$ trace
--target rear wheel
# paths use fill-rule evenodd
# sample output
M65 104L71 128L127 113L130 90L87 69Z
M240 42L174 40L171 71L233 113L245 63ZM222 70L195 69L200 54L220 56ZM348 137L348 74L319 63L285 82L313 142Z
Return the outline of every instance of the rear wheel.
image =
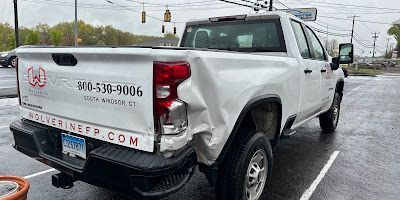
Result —
M254 200L263 199L266 193L266 186L270 176L272 167L272 152L269 139L262 133L247 132L247 138L239 143L239 147L229 154L220 170L220 173L217 185L217 198L220 199L243 200Z
M340 112L340 99L341 99L340 95L336 92L335 91L334 98L331 108L326 112L320 115L319 119L321 130L322 128L323 132L328 133L334 132L337 126L339 118Z

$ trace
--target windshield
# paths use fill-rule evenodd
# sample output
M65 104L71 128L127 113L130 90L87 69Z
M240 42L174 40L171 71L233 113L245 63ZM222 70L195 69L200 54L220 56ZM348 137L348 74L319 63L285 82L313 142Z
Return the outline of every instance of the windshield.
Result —
M181 43L181 47L201 48L250 52L287 52L279 19L270 19L268 20L240 21L216 23L210 24L187 26Z

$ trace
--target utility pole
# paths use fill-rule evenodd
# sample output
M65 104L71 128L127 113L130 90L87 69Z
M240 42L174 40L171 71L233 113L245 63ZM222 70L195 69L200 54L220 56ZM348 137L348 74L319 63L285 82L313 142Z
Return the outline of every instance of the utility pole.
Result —
M371 37L374 39L373 49L373 53L372 62L374 61L375 54L376 40L378 38L377 34L379 33L375 32L372 34L375 34Z
M18 13L17 0L13 0L14 4L14 19L15 25L14 23L15 33L15 44L16 48L19 47L19 33L18 18Z
M269 7L269 11L272 11L273 9L273 0L270 0Z
M74 29L74 39L75 47L79 46L78 45L78 40L77 42L78 36L78 29L77 25L78 27L77 14L77 0L75 0L75 14Z
M352 21L352 25L351 40L351 44L353 40L354 30L355 18L360 16L352 15L354 16L350 16L354 19Z
M387 57L389 45L390 38L387 38L387 44L385 57L386 55Z

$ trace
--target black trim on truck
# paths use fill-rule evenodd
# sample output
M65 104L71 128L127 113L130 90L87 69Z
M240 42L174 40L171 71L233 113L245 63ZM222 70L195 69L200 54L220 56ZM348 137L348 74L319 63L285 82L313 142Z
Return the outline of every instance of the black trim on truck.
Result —
M147 197L161 197L166 196L180 189L191 177L197 164L197 157L193 147L186 148L170 158L166 158L159 154L145 152L104 142L91 138L79 135L79 137L85 138L87 153L87 160L71 157L62 153L61 138L61 134L62 130L57 129L27 120L16 120L9 126L14 136L15 144L14 148L21 152L61 171L61 174L53 175L53 185L57 187L63 187L58 179L66 176L72 181L80 180L95 185L127 194L137 194Z
M277 104L281 105L281 101L278 95L264 95L255 98L250 101L245 105L240 114L228 139L224 146L223 150L221 152L216 161L217 164L221 164L223 160L234 140L236 136L240 126L242 123L244 118L248 112L249 111L254 107L261 104L269 102L279 103ZM279 119L279 123L278 124L279 126L277 130L278 130L276 135L275 138L269 138L273 140L280 138L279 137L280 131L280 127L281 119Z
M240 127L249 111L256 106L265 103L272 102L280 104L280 111L282 112L280 96L276 95L263 95L253 99L246 104L239 115L239 116L229 137L217 159L216 159L215 163L209 166L201 163L199 163L199 170L205 174L207 179L209 183L214 187L217 182L219 172L219 168L223 163L225 157L228 153L235 140L238 133ZM272 141L272 143L276 143L279 139L281 122L281 114L280 112L277 131L274 138L270 138Z

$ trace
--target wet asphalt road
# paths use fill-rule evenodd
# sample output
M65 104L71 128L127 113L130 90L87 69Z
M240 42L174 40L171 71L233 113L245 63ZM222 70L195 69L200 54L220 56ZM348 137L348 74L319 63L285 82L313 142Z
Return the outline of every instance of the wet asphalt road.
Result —
M274 163L273 174L268 193L269 199L299 199L318 175L334 151L339 151L337 158L310 198L314 200L329 199L399 199L400 191L400 76L380 76L375 78L369 77L351 77L346 79L345 88L338 128L334 134L322 134L317 119L297 129L297 133L288 139L281 140L274 152ZM13 140L8 128L9 123L18 118L17 103L16 99L2 100L0 102L0 170L2 174L25 176L48 169L48 167L14 150L11 146ZM31 186L28 199L99 199L126 199L116 193L80 182L75 183L74 187L68 190L58 189L51 186L51 174L57 172L53 172L30 178ZM197 172L190 181L181 191L166 198L167 200L184 199L198 200L214 198L214 191L208 184L203 174Z
M15 68L2 68L4 67L0 68L0 98L6 96L15 96L17 95L16 82L16 73Z

